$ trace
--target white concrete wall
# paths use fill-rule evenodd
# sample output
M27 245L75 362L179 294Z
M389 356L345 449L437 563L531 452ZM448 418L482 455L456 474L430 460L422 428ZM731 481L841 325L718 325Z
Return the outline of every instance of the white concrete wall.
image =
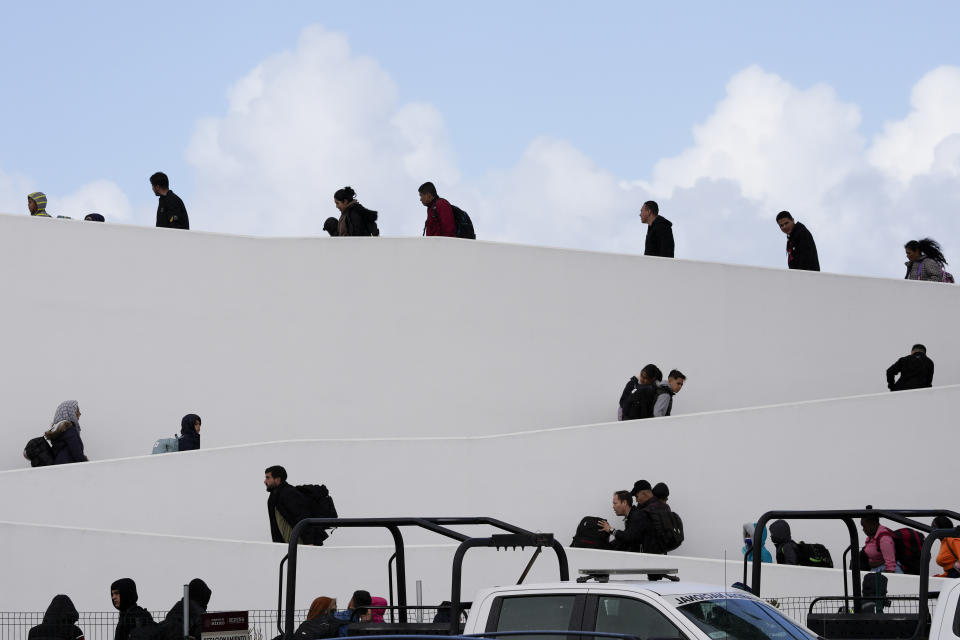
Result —
M293 483L327 483L342 517L405 516L493 516L532 530L550 531L568 545L581 515L613 516L610 504L612 491L631 487L634 480L667 481L672 491L670 503L685 521L684 555L715 559L739 556L741 525L772 509L860 508L869 503L879 508L951 508L959 510L952 467L944 462L943 444L955 441L954 414L960 398L960 385L930 389L724 412L484 437L277 442L63 466L0 472L0 512L10 521L243 540L269 540L262 470L271 464L284 464ZM794 524L795 539L828 544L837 564L848 540L843 525ZM383 538L350 534L346 539L337 532L329 544L377 544ZM413 536L414 543L431 541Z
M21 445L47 427L60 400L79 399L88 454L93 460L148 453L154 440L178 431L181 416L192 411L203 416L203 447L292 438L503 433L524 429L594 423L614 418L621 386L649 360L688 373L688 384L675 403L677 414L884 391L884 369L916 341L925 342L937 366L936 384L960 383L955 319L960 311L959 291L951 286L442 239L262 239L0 215L1 335L5 336L4 367L0 368L0 434L7 445L0 454L0 468L22 468Z
M67 593L80 611L110 611L109 584L119 577L133 577L137 584L140 604L152 610L167 610L182 593L182 585L194 577L202 577L212 589L211 610L268 609L276 606L279 562L286 550L285 545L23 525L0 522L0 558L4 575L0 583L0 601L5 611L42 611L56 593ZM386 565L393 546L302 548L299 555L297 608L307 608L314 597L326 594L346 603L354 589L367 588L375 595L388 595ZM415 604L415 580L423 580L424 604L436 604L450 596L452 545L433 545L408 549L408 603ZM530 550L511 552L476 549L467 553L464 569L464 598L469 600L481 588L515 583L531 554ZM768 596L842 594L842 575L836 570L766 566L763 575L763 593ZM671 556L666 563L679 569L682 579L721 585L740 579L741 567L738 563L694 559ZM663 567L663 557L568 549L572 577L579 568ZM528 578L527 583L558 580L553 552L544 552ZM916 593L916 578L892 575L890 593Z

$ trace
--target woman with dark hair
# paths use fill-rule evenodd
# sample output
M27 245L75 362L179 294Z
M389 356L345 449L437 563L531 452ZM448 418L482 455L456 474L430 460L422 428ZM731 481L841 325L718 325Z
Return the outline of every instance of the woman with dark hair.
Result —
M341 214L338 224L338 236L379 236L379 231L376 223L378 215L376 211L369 210L362 206L357 200L355 192L349 185L336 191L334 195L335 205Z
M935 562L944 569L944 573L938 577L960 578L960 538L952 537L940 539L940 549ZM953 522L947 516L938 516L933 519L932 524L933 528L938 529L953 529Z
M925 238L918 241L913 239L904 245L907 260L905 264L907 268L905 278L910 280L941 281L953 282L953 278L942 269L947 262L938 243L930 238Z

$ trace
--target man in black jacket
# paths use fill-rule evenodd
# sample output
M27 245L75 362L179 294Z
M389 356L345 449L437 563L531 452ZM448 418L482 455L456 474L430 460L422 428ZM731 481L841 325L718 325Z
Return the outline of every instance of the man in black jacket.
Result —
M287 483L287 473L282 466L277 465L266 468L264 483L269 496L267 505L272 538L272 542L288 543L293 529L300 520L311 516L313 510L310 499L293 486ZM298 543L322 545L323 541L328 537L323 528L315 527L308 527L303 532Z
M916 344L912 347L910 355L900 358L886 370L888 389L894 391L931 387L934 373L934 362L926 356L925 346L921 344ZM900 379L895 379L898 373Z
M674 258L675 247L671 221L659 215L659 208L657 203L651 200L644 203L641 209L640 216L643 223L648 225L648 230L646 235L644 255Z
M145 609L137 605L138 596L135 582L130 578L122 578L112 582L110 589L112 604L119 612L119 619L116 627L114 640L127 640L131 630L137 627L153 625L154 621L150 613Z
M154 194L159 196L156 223L157 228L172 228L189 230L189 218L184 203L169 187L169 180L166 174L158 172L149 177Z
M607 520L600 521L599 528L610 535L611 546L614 550L640 552L642 540L645 533L640 505L632 506L633 499L629 491L621 490L613 494L612 506L615 514L621 517L625 517L625 526L623 531L613 529Z
M780 228L787 236L786 250L789 269L820 271L817 248L811 233L802 223L796 222L788 211L782 211L777 214L776 220Z

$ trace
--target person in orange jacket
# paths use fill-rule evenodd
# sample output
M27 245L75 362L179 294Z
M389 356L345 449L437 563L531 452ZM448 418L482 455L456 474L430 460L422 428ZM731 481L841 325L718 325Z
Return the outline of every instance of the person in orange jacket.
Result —
M937 564L943 568L945 573L938 575L941 577L960 578L960 538L954 537L942 538L939 552L936 560ZM950 519L945 516L938 516L933 519L932 526L936 529L953 529L953 524Z

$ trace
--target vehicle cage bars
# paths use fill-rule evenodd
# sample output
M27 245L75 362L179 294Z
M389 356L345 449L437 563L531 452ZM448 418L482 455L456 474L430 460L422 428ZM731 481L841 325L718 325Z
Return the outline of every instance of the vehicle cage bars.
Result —
M292 530L285 559L287 563L287 585L285 623L282 633L285 639L290 640L294 632L294 615L298 549L298 543L305 529L311 526L345 528L386 528L393 536L395 551L397 597L399 609L399 624L406 624L407 595L405 553L401 527L419 527L460 542L453 560L450 627L452 635L459 633L459 619L462 608L460 600L463 557L468 549L479 547L506 548L552 546L557 556L561 581L569 581L569 566L564 547L549 533L534 533L490 517L405 517L401 518L307 518L298 522ZM474 538L448 527L462 525L488 525L506 532L481 538ZM277 601L283 601L282 587Z
M934 530L931 525L921 523L913 518L923 517L947 516L955 521L960 520L960 514L953 511L941 509L874 509L831 510L769 511L760 516L754 528L752 541L761 539L760 534L770 521L778 519L791 520L841 520L846 524L849 534L852 553L860 549L858 529L853 520L870 516L892 521L928 534L921 552L920 597L923 605L923 596L929 592L929 575L930 547L933 540L960 534L960 528ZM861 583L859 562L851 561L850 566L855 614L861 611ZM761 592L761 579L762 561L757 561L756 554L752 566L752 579L749 586L751 591L759 597ZM745 553L744 558L744 567L746 573L747 557ZM843 572L847 572L847 567L842 565ZM923 624L918 626L918 634Z

